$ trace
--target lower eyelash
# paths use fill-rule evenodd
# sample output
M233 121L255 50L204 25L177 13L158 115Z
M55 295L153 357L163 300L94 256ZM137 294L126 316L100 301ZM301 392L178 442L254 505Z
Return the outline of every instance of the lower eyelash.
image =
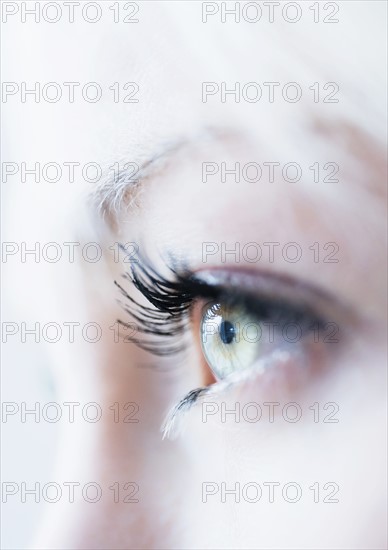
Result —
M216 398L221 394L228 390L234 388L236 384L251 383L259 376L264 374L266 368L270 367L272 361L276 360L279 364L290 359L283 352L280 356L266 357L257 362L252 368L236 372L228 377L209 386L192 390L183 397L169 412L162 426L163 439L175 439L179 434L181 430L183 420L186 413L205 398L212 396Z
M192 390L181 399L172 409L168 414L166 419L161 429L163 435L163 439L167 438L172 439L177 436L176 424L176 420L181 417L184 413L189 411L194 404L199 400L199 398L205 395L209 392L210 387L205 387Z

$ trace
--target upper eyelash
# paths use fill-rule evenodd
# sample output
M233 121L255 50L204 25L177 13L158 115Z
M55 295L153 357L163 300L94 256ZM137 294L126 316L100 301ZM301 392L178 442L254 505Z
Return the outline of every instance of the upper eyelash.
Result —
M174 355L185 350L185 346L181 339L169 342L187 329L187 315L195 300L199 298L209 298L233 305L242 305L261 319L271 318L287 322L287 320L302 320L306 330L312 329L308 324L325 322L320 316L310 308L282 300L266 297L256 298L252 295L236 294L216 285L207 283L196 278L194 274L188 270L181 274L169 267L174 280L170 280L162 276L144 259L138 256L135 262L132 260L130 271L122 276L132 283L155 308L148 307L135 301L116 280L115 284L129 303L122 303L123 309L138 322L137 333L154 335L156 339L147 341L139 338L126 336L127 340L131 341L141 348L155 355L161 356ZM176 429L176 420L203 398L221 389L226 389L235 384L233 377L229 377L208 387L198 388L187 393L170 412L162 427L163 437L174 437ZM255 369L251 369L237 375L242 380L256 375ZM118 323L124 327L131 325L119 319Z
M130 271L125 273L123 277L132 283L155 308L150 308L134 300L117 281L113 281L130 304L121 303L123 308L138 324L136 328L138 333L154 335L157 339L151 340L145 340L132 336L126 336L127 340L134 343L144 350L159 356L173 355L185 350L184 341L176 342L170 340L184 333L187 327L187 315L194 301L199 298L208 298L221 301L230 305L242 305L262 320L270 319L276 322L303 321L303 327L307 331L313 322L318 323L324 322L320 316L308 308L289 303L283 300L277 300L273 298L246 296L227 291L219 286L200 281L190 270L180 274L170 267L170 271L175 280L170 280L160 274L146 261L138 255L136 261L132 261ZM119 325L127 328L133 325L118 318Z
M189 310L195 298L209 295L209 288L206 284L196 280L192 273L188 272L181 276L170 268L175 280L169 280L157 273L148 262L139 257L131 265L130 271L125 273L123 277L130 281L155 308L151 308L139 303L131 297L117 281L113 281L122 294L131 304L122 304L123 309L138 323L137 332L144 334L151 334L157 337L171 338L183 333L187 326L185 315ZM185 349L184 343L167 343L163 340L151 341L146 342L136 337L126 337L143 349L159 356L172 355L180 352ZM128 327L131 325L118 318L118 323L124 327Z

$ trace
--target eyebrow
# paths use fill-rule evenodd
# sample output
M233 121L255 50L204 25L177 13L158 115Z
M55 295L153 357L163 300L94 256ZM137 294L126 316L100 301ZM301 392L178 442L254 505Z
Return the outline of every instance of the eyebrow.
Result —
M176 141L165 143L155 148L154 152L148 155L142 155L136 161L117 163L123 166L113 174L107 175L100 184L92 192L90 196L90 201L101 217L111 225L115 225L115 219L124 203L128 203L129 194L133 200L129 202L129 206L135 200L137 190L145 180L151 177L157 172L162 171L168 161L182 149L186 141L178 138Z
M243 134L234 128L225 128L208 126L186 137L181 136L163 140L152 147L148 146L149 152L140 154L136 160L129 162L127 158L121 163L115 162L123 166L114 175L108 174L97 187L92 190L89 200L101 218L107 222L110 227L115 228L118 222L117 218L123 205L129 207L135 203L138 191L143 183L155 175L163 172L173 159L177 158L184 153L195 151L199 146L203 146L207 143L220 144L244 139Z
M138 155L137 160L128 163L128 158L120 163L122 167L113 174L108 174L92 192L89 198L93 208L106 223L113 229L117 229L119 214L124 204L128 208L134 205L142 184L157 174L161 174L170 164L172 160L178 158L184 153L192 152L208 144L224 145L232 143L241 145L251 137L242 130L228 127L210 126L201 129L185 137L181 136L162 140L143 148L143 153ZM330 123L319 117L311 120L310 133L323 137L328 141L337 142L338 146L342 150L343 160L347 157L346 163L350 162L354 169L356 160L367 169L360 181L355 176L351 182L361 184L356 186L378 199L386 198L386 187L379 184L386 180L386 156L378 141L365 133L362 128L342 120ZM317 190L324 191L318 185Z

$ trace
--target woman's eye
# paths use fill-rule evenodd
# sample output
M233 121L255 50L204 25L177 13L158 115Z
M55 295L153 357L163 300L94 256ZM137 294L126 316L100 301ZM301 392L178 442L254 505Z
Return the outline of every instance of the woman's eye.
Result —
M339 327L333 318L349 320L349 311L338 300L308 285L271 275L240 273L231 270L217 273L208 272L180 274L171 269L174 278L168 279L159 274L149 263L139 258L139 262L133 265L131 271L124 275L148 301L150 305L145 305L132 298L120 284L116 284L127 301L122 305L131 318L129 322L117 320L124 329L132 328L135 321L135 336L125 335L126 341L131 341L144 350L160 357L177 357L176 362L184 360L194 344L203 387L201 391L218 382L224 381L228 384L244 380L257 373L265 374L264 381L289 389L300 387L324 368L328 362L328 356L331 351L341 351L342 347L326 345L339 342Z
M199 333L200 347L208 368L211 372L213 381L219 381L257 365L266 370L271 366L278 371L282 370L279 366L279 358L284 367L287 363L290 367L288 374L292 374L295 379L300 375L299 371L306 373L306 368L311 371L318 369L324 356L324 347L326 343L338 342L338 326L333 322L324 322L322 317L305 307L290 304L281 300L231 297L224 293L222 297L207 303L196 310L199 320Z
M261 349L261 328L254 316L239 306L227 306L218 302L205 306L200 324L200 336L201 346L206 360L216 379L221 380L236 371L250 367L260 355Z

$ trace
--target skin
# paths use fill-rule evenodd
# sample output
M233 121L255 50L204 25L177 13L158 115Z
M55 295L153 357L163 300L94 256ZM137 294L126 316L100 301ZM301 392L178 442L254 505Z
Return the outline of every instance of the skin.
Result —
M130 186L116 209L112 204L108 179L102 189L84 182L49 184L13 185L8 200L19 207L6 221L6 241L100 243L104 253L100 262L90 264L77 250L74 263L21 262L17 256L5 266L6 281L19 300L12 307L16 317L32 322L96 321L102 328L102 340L92 345L79 339L71 347L66 341L38 346L36 363L44 352L55 387L55 402L97 402L105 413L98 423L61 423L55 463L47 480L98 483L103 489L101 501L91 505L77 494L75 501L46 506L33 544L35 548L337 548L386 548L386 261L386 199L384 149L383 44L384 3L341 3L341 23L328 27L311 24L263 26L260 33L245 25L202 24L193 3L142 6L141 24L129 26L100 23L93 27L81 22L73 27L72 41L68 39L69 25L25 27L12 21L6 40L15 47L20 26L30 39L16 48L15 57L25 62L28 49L33 54L27 78L43 81L99 81L106 91L114 81L136 81L144 92L138 104L114 104L109 96L98 104L43 104L10 102L7 110L15 128L26 127L25 136L10 132L10 148L18 158L44 162L56 159L87 161L95 159L107 166L117 161L145 163L161 155L161 162L153 161L138 186ZM111 328L118 318L125 319L114 283L128 266L115 260L112 244L135 242L163 274L166 268L158 253L186 262L195 273L225 271L312 286L316 292L331 296L323 305L340 327L339 343L310 352L302 344L299 356L272 362L269 374L258 373L211 399L229 409L253 402L297 402L303 411L301 422L289 423L277 413L274 422L222 421L217 413L204 422L201 404L193 407L181 421L182 431L176 438L162 439L161 426L169 410L189 391L215 380L199 345L200 306L193 310L185 359L155 357L126 341L115 342ZM338 81L342 95L340 104L314 103L310 98L298 103L222 103L218 96L203 104L200 94L203 81L255 81L303 81L305 90L315 82ZM251 163L298 161L305 177L295 183L264 177L258 183L223 181L219 173L202 182L202 162ZM298 243L303 252L300 262L288 262L278 253L272 263L266 253L258 263L215 253L203 262L203 243L266 243ZM203 483L225 483L227 488L254 482L264 487L262 501L252 503L229 496L222 503L220 491L203 502ZM336 161L340 167L339 183L313 183L309 165ZM318 482L321 488L329 481L339 485L338 503L313 502L310 486ZM314 262L310 248L314 242L338 244L337 263ZM310 405L337 403L339 423L313 422ZM113 501L111 485L138 484L138 502ZM293 505L279 497L286 482L298 482L304 497ZM129 401L138 404L137 423L123 423L124 407ZM279 496L269 504L264 482L280 482ZM28 80L14 65L6 67L6 80ZM358 38L372 27L375 40L367 45ZM110 407L118 402L120 421L114 423ZM135 300L143 300L131 285L122 283ZM31 144L30 131L38 134Z

